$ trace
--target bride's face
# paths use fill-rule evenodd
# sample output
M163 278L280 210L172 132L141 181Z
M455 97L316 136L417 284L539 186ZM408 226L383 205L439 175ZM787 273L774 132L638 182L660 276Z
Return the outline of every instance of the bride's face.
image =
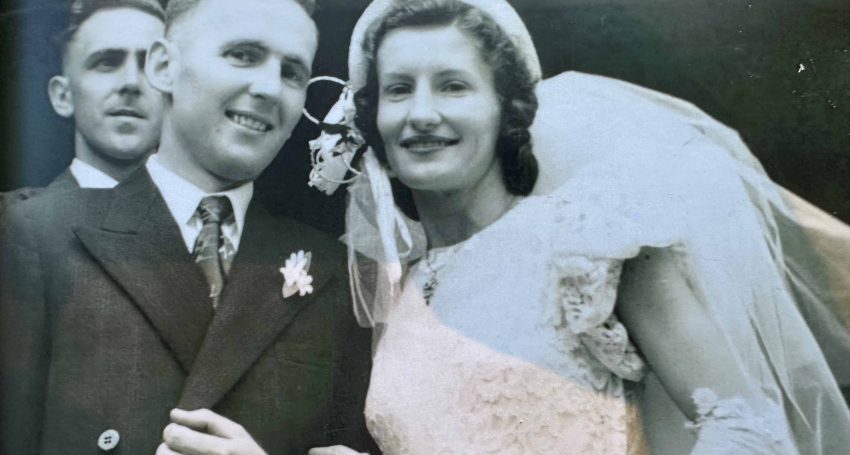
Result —
M401 28L387 34L377 52L378 96L377 127L385 146L388 161L395 175L410 189L424 191L461 191L472 187L485 178L501 172L496 157L496 144L500 128L500 103L494 86L493 71L483 59L474 43L454 26Z

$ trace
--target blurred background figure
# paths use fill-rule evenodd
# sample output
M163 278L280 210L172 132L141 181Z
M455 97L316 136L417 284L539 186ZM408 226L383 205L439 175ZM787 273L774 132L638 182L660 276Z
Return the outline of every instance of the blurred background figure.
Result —
M71 23L64 46L62 74L52 77L48 84L48 94L54 111L60 116L73 119L75 124L74 145L75 156L67 172L62 174L54 183L67 182L90 188L113 187L140 165L142 161L157 146L161 127L162 95L150 87L144 74L144 63L148 48L164 31L162 7L154 0L80 0L73 2Z
M73 144L63 144L60 148L74 151L70 165L47 186L51 191L77 187L88 188L111 188L137 168L158 143L161 126L162 96L148 85L143 70L146 53L151 43L164 34L163 7L155 0L76 0L70 4L68 28L57 36L61 44L61 68L46 84L50 105L56 114L73 122ZM6 195L7 200L25 199L39 190L25 189ZM45 121L31 123L32 130L45 135ZM65 163L67 158L56 156L57 163ZM33 181L24 183L38 186L41 182ZM24 148L24 152L29 157L31 153Z

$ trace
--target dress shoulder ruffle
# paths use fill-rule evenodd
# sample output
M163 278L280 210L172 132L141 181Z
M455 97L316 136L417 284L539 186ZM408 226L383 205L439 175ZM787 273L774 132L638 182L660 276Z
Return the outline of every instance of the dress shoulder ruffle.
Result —
M642 247L676 247L677 234L681 229L674 214L675 204L660 205L658 195L648 196L655 188L649 186L637 187L638 178L624 174L622 170L603 166L592 166L584 169L566 184L547 195L534 197L518 209L527 211L514 219L536 219L536 229L544 230L550 247L546 252L547 285L545 324L555 327L561 336L561 349L567 354L580 348L592 355L586 375L596 389L605 389L610 385L611 375L631 381L640 381L647 369L646 363L631 341L627 330L614 313L623 262L638 255ZM624 178L637 182L627 191L621 191Z
M595 259L578 256L552 257L550 268L554 285L554 299L557 303L548 321L559 331L570 331L604 368L592 368L592 382L596 388L603 388L610 377L609 372L626 380L637 381L642 378L646 370L646 364L629 338L626 328L617 318L614 311L622 261L607 259ZM565 348L570 348L569 343L564 343Z

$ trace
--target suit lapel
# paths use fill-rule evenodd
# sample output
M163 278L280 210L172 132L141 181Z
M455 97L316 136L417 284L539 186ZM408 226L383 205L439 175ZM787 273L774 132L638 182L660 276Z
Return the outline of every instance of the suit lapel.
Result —
M186 372L190 370L213 315L207 287L199 268L188 253L177 226L158 191L143 168L134 174L124 183L115 188L110 205L100 227L76 227L74 231L85 247L113 280L117 282L146 316L175 355Z
M311 266L309 272L314 278L313 295L282 297L281 290L283 279L279 271L290 254L302 250L315 252L307 242L302 225L283 219L274 219L254 201L249 208L241 242L214 318L182 393L179 406L190 409L204 407L211 408L231 389L265 350L293 320L300 310L312 302L313 298L330 276L330 272Z
M47 187L48 189L53 190L67 190L79 188L79 185L76 179L70 171L70 168L66 168L63 172L56 177Z

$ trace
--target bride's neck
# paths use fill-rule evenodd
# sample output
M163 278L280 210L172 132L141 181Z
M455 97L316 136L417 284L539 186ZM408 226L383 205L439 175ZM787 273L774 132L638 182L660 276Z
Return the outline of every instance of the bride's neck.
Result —
M413 192L414 201L431 248L454 245L467 239L497 220L513 206L519 197L509 193L502 180L500 174L497 179L486 179L471 189L452 192Z

